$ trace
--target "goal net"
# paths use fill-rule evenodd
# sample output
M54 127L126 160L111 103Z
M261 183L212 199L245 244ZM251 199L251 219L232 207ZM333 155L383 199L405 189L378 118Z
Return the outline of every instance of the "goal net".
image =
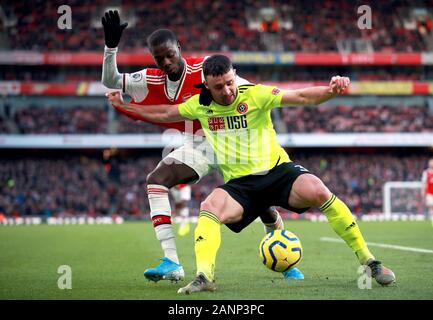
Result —
M425 215L425 207L421 192L422 182L418 181L388 181L383 186L383 209L385 217L391 218L396 215L399 216L403 215L411 217L416 216L420 217Z

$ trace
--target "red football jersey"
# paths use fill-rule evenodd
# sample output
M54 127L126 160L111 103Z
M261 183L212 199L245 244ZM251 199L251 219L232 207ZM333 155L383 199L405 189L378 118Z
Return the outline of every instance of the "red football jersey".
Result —
M423 174L423 178L424 186L426 194L432 194L433 196L433 170L431 169L426 169Z
M130 103L144 105L175 104L181 104L194 95L200 93L200 89L194 87L194 84L198 84L203 82L202 75L202 67L204 58L189 58L184 60L185 66L181 79L175 83L171 82L172 87L168 87L170 83L167 76L162 70L155 68L148 68L132 74L123 74L123 93L129 94L133 99ZM189 128L185 121L173 123L155 123L142 118L138 118L127 113L123 112L131 118L151 123L164 128L173 128L183 132L191 132L191 128L195 134L195 131L202 129L199 120L189 121Z

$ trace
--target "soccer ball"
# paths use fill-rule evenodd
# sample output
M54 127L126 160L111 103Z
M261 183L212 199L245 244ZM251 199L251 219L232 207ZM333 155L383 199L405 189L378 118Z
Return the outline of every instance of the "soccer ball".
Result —
M270 269L277 272L283 272L288 270L298 264L302 256L302 247L299 238L294 234L286 230L276 230L266 234L260 244L260 257L264 265Z

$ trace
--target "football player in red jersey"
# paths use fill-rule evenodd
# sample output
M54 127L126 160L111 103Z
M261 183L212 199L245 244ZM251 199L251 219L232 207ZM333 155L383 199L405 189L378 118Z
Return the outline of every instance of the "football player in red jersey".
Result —
M154 59L157 68L147 68L130 74L118 72L116 60L117 49L123 30L127 27L127 23L121 24L118 12L109 10L102 18L105 38L105 45L102 78L102 84L111 89L117 89L132 97L132 104L147 105L170 104L179 104L196 94L200 93L200 89L193 85L203 83L202 66L204 58L183 58L181 54L181 48L176 36L170 29L159 29L153 32L147 39L148 48ZM207 143L204 138L198 143L193 137L202 128L198 120L192 122L162 123L153 123L159 126L176 129L184 133L184 145L168 154L161 160L157 166L147 177L147 190L151 212L150 213L157 238L160 242L165 256L157 267L145 270L144 275L147 279L154 281L165 280L183 280L185 271L179 262L171 220L171 211L168 193L169 189L179 184L187 184L194 183L217 168L213 153L209 152L211 147L203 147ZM281 217L275 208L270 208L259 217L265 225L266 232L284 228ZM298 269L294 268L283 275L287 278L304 279L302 274ZM237 223L228 226L232 231L239 232L246 226ZM145 119L124 111L120 111L134 119L149 122ZM238 84L248 83L245 79L237 78Z
M425 204L427 208L429 216L433 227L433 158L429 160L427 169L423 171L422 178L422 182L423 184L422 189L422 193L423 197L425 200Z

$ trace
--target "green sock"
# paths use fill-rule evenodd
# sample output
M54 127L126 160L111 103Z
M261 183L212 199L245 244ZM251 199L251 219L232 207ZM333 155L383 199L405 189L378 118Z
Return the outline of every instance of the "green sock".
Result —
M221 238L220 221L215 215L210 212L202 210L199 214L198 224L195 230L195 247L196 259L197 273L201 272L205 274L208 279L212 281L214 280L214 271L217 252L220 246Z
M361 264L365 264L370 259L374 259L374 257L369 250L362 235L357 223L356 223L352 214L348 207L339 199L333 194L330 199L323 204L320 209L326 216L333 229L348 245L356 255Z

